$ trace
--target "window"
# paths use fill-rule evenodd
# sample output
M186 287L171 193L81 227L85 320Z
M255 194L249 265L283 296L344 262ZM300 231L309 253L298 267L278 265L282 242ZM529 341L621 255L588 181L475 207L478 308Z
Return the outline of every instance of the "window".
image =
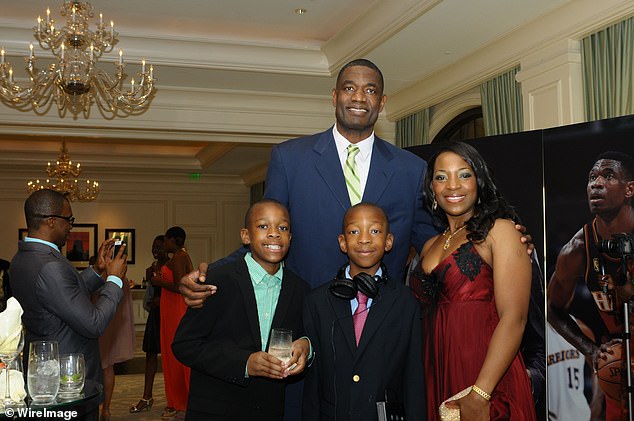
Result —
M458 141L476 138L485 136L484 130L482 108L478 107L466 111L457 116L453 119L441 129L432 142L439 142L456 140Z

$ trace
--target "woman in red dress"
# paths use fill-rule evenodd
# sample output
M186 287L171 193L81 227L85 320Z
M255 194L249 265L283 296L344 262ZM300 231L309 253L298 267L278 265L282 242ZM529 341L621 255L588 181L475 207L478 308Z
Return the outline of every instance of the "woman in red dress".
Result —
M187 310L187 306L178 289L178 283L182 277L193 270L191 260L184 247L186 235L185 231L180 227L172 227L165 232L164 247L167 253L172 254L172 258L161 268L160 276L153 277L153 284L162 287L160 302L160 331L162 364L167 402L167 407L163 410L162 418L167 419L177 415L181 418L186 410L189 391L190 369L178 361L173 354L171 347L176 331L181 319Z
M424 246L421 254L422 262L418 275L411 278L410 283L417 296L428 306L423 352L427 391L428 420L438 420L440 404L464 390L463 397L451 399L445 406L460 410L460 420L536 420L528 375L519 348L527 317L531 282L531 263L515 224L518 216L497 191L483 159L475 149L465 143L453 142L444 145L429 163L425 179L426 199L436 222L445 228L444 232L430 239Z

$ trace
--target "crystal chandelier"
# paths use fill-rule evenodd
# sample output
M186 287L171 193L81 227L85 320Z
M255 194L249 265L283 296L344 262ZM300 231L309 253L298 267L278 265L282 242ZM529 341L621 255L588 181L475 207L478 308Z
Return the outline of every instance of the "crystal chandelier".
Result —
M91 201L96 199L99 193L99 183L93 180L79 181L78 179L81 173L80 163L73 164L69 157L65 142L66 141L62 141L62 147L57 162L53 166L49 161L47 167L47 173L48 177L44 183L37 179L34 181L28 181L27 186L27 190L29 194L37 190L44 189L48 189L57 191L63 194L71 201Z
M124 73L123 51L119 48L118 59L114 60L116 71L112 76L95 66L104 53L110 53L118 42L118 33L114 28L114 22L110 21L109 27L105 24L101 12L94 32L89 29L88 19L94 17L92 4L76 0L65 0L61 10L61 15L66 17L66 25L60 28L56 27L54 19L50 15L50 9L47 9L45 20L38 16L36 25L33 29L35 38L42 49L51 51L54 61L47 69L40 70L35 66L36 58L32 42L29 47L30 51L29 58L25 57L27 82L23 84L16 83L13 68L6 58L4 48L0 48L0 100L8 106L25 111L33 110L38 114L45 114L51 107L54 101L57 105L59 116L64 117L68 111L75 116L81 113L87 118L92 105L96 104L100 113L106 118L123 117L143 112L149 104L154 92L153 66L147 65L143 59L141 66L141 72L137 72L136 84L134 77L124 88L124 81L128 75Z

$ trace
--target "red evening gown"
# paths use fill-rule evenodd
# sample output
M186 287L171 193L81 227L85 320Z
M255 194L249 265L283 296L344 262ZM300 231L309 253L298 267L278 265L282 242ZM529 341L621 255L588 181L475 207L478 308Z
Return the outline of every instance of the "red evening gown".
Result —
M160 302L160 316L161 320L160 327L161 352L162 366L164 378L167 406L180 410L185 411L187 407L190 379L190 368L185 366L176 359L172 351L171 346L178 326L187 309L184 299L179 293L173 292L166 288L162 288ZM173 282L173 273L165 264L161 268L161 273L164 281Z
M437 281L437 301L434 311L427 317L423 342L423 359L425 371L428 413L428 420L439 420L439 407L442 402L475 383L485 359L490 340L499 320L494 301L492 268L483 261L471 243L467 242L438 264L432 273ZM491 420L535 421L536 416L529 381L521 354L519 352L491 395ZM424 303L429 293L429 282L420 273L409 281L414 292Z

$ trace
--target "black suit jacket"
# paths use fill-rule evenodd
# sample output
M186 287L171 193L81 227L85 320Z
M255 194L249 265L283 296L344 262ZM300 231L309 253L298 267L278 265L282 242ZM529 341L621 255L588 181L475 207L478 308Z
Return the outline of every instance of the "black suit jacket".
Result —
M86 378L100 382L102 376L98 340L112 318L123 293L119 286L111 282L106 282L90 268L79 273L66 258L56 250L42 243L20 241L17 252L10 264L10 281L14 296L18 300L24 311L22 319L26 332L24 352L25 370L27 369L29 344L35 340L58 340L60 354L83 353L86 365ZM89 296L97 290L94 305Z
M376 402L385 400L386 390L390 399L403 402L408 420L426 420L424 377L422 363L421 327L419 306L408 288L400 282L391 280L379 287L379 293L371 305L358 346L355 339L350 302L332 295L325 285L311 292L307 297L304 312L304 324L315 353L315 360L306 373L302 413L304 421L317 420L360 420L369 421L378 420Z
M201 309L189 308L180 323L172 347L175 356L184 364L192 368L187 419L216 420L281 420L284 412L284 388L287 381L278 381L260 377L245 378L246 363L251 354L262 350L259 322L254 291L245 261L241 259L208 271L206 283L218 286L217 293L208 298ZM302 319L302 308L305 294L310 290L307 284L286 268L283 273L282 285L271 328L278 327L292 329L294 340L304 335Z

